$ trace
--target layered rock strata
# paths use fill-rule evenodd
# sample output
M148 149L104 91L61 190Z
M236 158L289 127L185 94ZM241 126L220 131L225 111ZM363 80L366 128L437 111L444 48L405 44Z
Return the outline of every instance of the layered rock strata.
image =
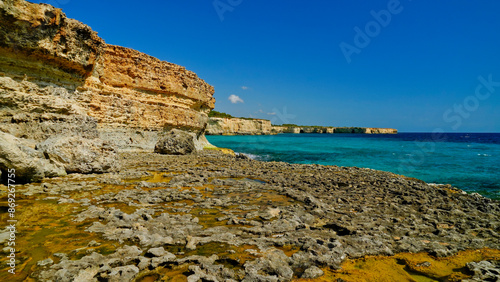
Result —
M387 128L375 128L353 127L332 127L310 126L300 126L284 127L276 127L276 131L280 130L281 132L286 133L327 133L331 134L336 133L345 133L366 134L397 134L397 129Z
M45 4L35 4L20 0L0 1L0 131L10 135L5 140L19 139L53 163L63 165L68 172L103 172L111 169L116 150L142 150L153 151L155 145L164 132L171 129L181 129L193 137L196 149L201 150L207 142L203 135L208 119L207 113L214 107L213 88L195 74L181 66L163 61L131 49L107 44L90 27L75 20L67 18L61 10ZM26 175L25 180L40 179L43 169L27 169L41 162L34 159L27 162L18 162L5 159L1 162L19 170L38 171L35 175ZM53 148L42 143L50 137L54 140L65 138L72 141L65 146L76 145L75 152L67 152L60 148L62 144L51 143ZM85 161L90 161L96 165L84 166ZM5 171L7 165L2 165L0 169Z
M327 133L331 134L336 133L347 133L370 134L397 134L397 130L390 128L374 128L352 127L333 127L311 126L280 126L272 125L271 121L262 119L225 118L215 117L210 117L206 130L206 135L265 135L281 133Z
M210 117L206 130L206 135L261 135L274 134L278 132L274 129L269 120L259 119L226 118Z
M207 114L214 107L213 88L193 73L180 66L163 61L131 49L107 44L89 27L75 20L67 18L61 10L45 4L34 4L20 0L0 1L0 129L15 136L40 141L52 135L77 131L93 137L100 137L124 149L135 148L153 150L158 133L165 129L178 128L191 132L197 137L201 137L208 120Z

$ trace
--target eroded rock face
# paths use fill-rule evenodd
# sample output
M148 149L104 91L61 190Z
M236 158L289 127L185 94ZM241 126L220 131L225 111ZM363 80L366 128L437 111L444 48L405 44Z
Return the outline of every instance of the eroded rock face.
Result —
M331 134L336 133L344 133L367 134L397 134L397 129L387 128L376 128L354 127L328 127L306 126L293 126L289 127L277 126L273 126L273 129L285 133L327 133Z
M20 139L6 133L0 132L0 171L6 173L10 170L13 170L12 174L15 175L15 179L25 182L39 181L45 177L54 177L67 175L64 168L60 165L45 159L42 153L31 148Z
M200 138L208 120L207 113L214 107L213 88L192 72L180 66L162 61L135 50L106 44L91 28L75 20L68 19L61 10L45 4L35 4L20 0L0 1L0 130L19 137L42 141L55 134L85 133L89 139L99 136L124 150L131 149L152 150L157 141L157 134L165 129L178 128L195 133Z
M80 136L54 136L37 145L37 150L41 151L49 160L65 168L66 172L73 173L100 173L118 170L120 168L116 151L109 143L98 138L90 139L83 138Z
M179 128L199 134L205 129L208 119L207 113L214 107L213 87L207 84L193 73L180 66L162 61L137 51L117 46L107 45L104 53L99 59L92 75L87 80L82 90L81 100L88 110L88 114L96 118L103 129L108 130L118 127L131 127L137 129L144 129L161 131L165 128ZM117 95L109 95L113 92Z
M375 128L353 127L337 127L315 126L288 126L272 125L270 120L237 118L228 118L210 117L207 124L206 133L208 135L265 135L283 133L326 133L330 134L337 133L379 134L397 134L397 129L387 128Z
M73 85L81 83L92 71L97 58L103 52L104 42L90 27L72 19L68 19L62 11L46 4L35 4L22 0L8 0L0 2L0 64L2 72L22 76L26 75L32 79L47 81L56 81L62 84Z
M175 128L184 130L194 136L194 149L198 150L208 143L203 135L208 119L207 113L214 107L213 88L192 72L180 66L163 61L131 49L106 44L90 27L66 16L61 10L45 4L35 4L20 0L0 1L0 131L31 144L39 144L38 150L30 149L29 154L9 142L2 145L3 154L0 160L4 165L18 168L20 175L28 181L37 181L46 176L63 174L60 170L64 167L67 172L104 172L116 169L115 150L142 150L153 151L159 136L166 130ZM9 153L15 151L16 157Z
M209 120L206 131L206 134L213 135L256 135L269 134L274 133L272 129L271 121L267 120L259 119L251 119L229 118L225 118L211 117Z
M365 133L370 134L397 134L397 130L396 129L386 128L366 128Z
M195 145L195 136L189 133L179 130L174 129L169 132L163 136L161 136L159 140L155 146L154 152L162 154L181 155L191 154L196 150Z

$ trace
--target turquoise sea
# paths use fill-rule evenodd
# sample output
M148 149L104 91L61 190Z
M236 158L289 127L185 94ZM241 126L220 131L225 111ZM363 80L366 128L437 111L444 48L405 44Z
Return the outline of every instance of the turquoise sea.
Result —
M215 146L229 148L237 152L245 153L258 160L271 161L282 161L292 163L334 165L341 166L353 166L388 171L420 179L430 183L450 184L468 192L475 192L494 199L500 199L500 133L443 133L439 134L423 133L400 133L393 135L341 134L285 134L258 136L207 136L208 140Z

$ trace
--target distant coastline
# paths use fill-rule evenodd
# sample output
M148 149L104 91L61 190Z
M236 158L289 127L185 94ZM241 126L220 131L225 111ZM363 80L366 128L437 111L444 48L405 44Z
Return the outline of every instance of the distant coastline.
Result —
M396 134L398 133L397 129L387 128L348 127L316 126L307 126L292 124L272 125L270 120L239 117L234 117L228 114L215 111L212 111L209 115L209 119L205 133L207 135L270 135L282 133L325 133L329 134L342 133L371 134Z

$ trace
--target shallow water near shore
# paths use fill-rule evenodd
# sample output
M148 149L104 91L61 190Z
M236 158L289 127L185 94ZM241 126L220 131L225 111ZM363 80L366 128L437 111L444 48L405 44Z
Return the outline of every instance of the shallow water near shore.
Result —
M286 134L259 136L207 136L208 140L215 146L233 149L234 151L245 153L259 160L272 161L282 161L292 163L332 165L361 167L387 171L424 180L429 183L450 184L468 192L476 192L484 196L495 199L500 199L500 133L447 133L438 135L429 133L400 133L395 135L339 134Z

